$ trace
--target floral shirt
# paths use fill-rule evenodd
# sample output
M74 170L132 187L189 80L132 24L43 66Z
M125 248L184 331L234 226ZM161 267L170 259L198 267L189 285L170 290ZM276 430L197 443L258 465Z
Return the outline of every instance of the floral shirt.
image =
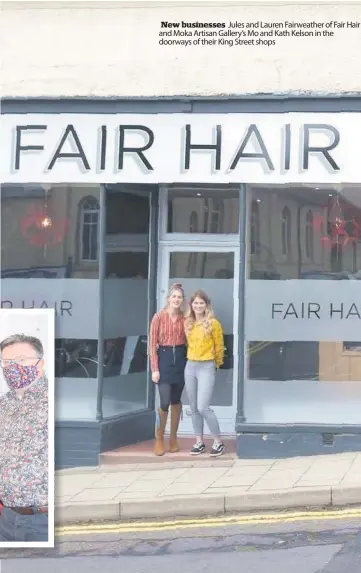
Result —
M14 391L10 391L0 398L0 500L4 506L13 507L48 506L48 382L46 377L42 377L26 390L20 399Z

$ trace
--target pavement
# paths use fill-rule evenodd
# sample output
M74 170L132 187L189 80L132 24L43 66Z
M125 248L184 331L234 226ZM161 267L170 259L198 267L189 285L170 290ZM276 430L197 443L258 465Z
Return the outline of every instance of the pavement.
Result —
M215 516L223 514L301 508L317 508L338 507L361 504L361 453L344 453L307 457L297 457L279 460L271 459L256 460L219 458L208 461L192 459L188 461L165 462L161 464L146 463L114 465L56 471L55 524L61 526L79 523L149 519L194 518L204 516Z

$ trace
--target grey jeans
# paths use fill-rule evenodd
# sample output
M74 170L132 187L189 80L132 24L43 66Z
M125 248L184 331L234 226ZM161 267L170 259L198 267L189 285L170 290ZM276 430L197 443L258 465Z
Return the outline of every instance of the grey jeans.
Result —
M214 388L216 375L216 367L214 361L192 361L188 360L185 369L185 384L192 416L192 421L194 432L196 436L203 436L204 428L204 420L214 438L220 436L220 430L218 421L216 416L210 405Z
M48 515L44 513L37 513L33 515L27 515L19 514L7 507L3 507L0 517L0 541L19 542L25 541L34 542L40 541L47 542L48 540Z

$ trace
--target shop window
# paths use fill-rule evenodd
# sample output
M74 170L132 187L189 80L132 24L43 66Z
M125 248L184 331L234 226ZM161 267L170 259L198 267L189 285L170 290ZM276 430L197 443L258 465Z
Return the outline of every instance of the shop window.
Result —
M251 204L251 230L250 247L250 251L252 255L259 254L260 250L260 208L258 200L253 200Z
M103 306L104 320L104 348L102 410L104 419L145 409L147 405L148 360L147 356L148 310L149 238L150 216L150 193L136 187L119 185L106 187L106 278L104 282Z
M287 257L289 257L291 253L291 214L290 210L287 206L282 209L282 225L281 229L282 235L282 254Z
M75 185L59 184L47 186L37 185L2 185L1 209L1 308L55 308L56 324L55 368L56 380L55 412L57 421L95 420L98 379L98 327L99 305L99 274L97 258L97 236L100 190L99 185ZM92 263L91 265L76 265L81 256Z
M245 288L245 316L246 362L244 411L247 422L271 424L358 424L361 405L361 354L360 331L361 305L357 295L361 278L361 204L359 198L359 185L341 185L334 189L322 185L314 186L253 185L247 188L249 206L261 195L260 225L262 229L262 257L252 257L252 249L254 220L250 214L248 222L247 245L247 278Z
M306 217L305 240L305 251L307 259L312 261L314 257L314 238L313 219L313 215L312 211L308 211Z
M94 197L88 197L81 201L79 208L80 210L80 262L95 262L98 260L99 230L99 202Z
M137 235L147 235L149 230L149 214L150 216L149 204L150 190L145 191L137 186L127 186L127 188L121 185L106 185L106 231L107 235L121 235L123 236L132 234Z

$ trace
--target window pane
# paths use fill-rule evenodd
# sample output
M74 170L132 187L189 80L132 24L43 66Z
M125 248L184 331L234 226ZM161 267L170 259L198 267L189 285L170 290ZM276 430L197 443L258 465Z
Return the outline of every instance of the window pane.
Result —
M361 343L349 343L322 341L288 341L282 342L266 341L248 342L248 379L246 387L246 413L248 422L283 423L306 423L359 424L361 397Z
M91 227L87 226L89 225L84 225L83 228L82 247L81 245L82 251L81 259L86 261L90 259L90 233Z
M238 233L239 225L239 191L228 187L215 190L195 187L191 189L170 189L168 193L168 214L167 233L207 233L224 234Z
M96 260L85 265L81 262L82 250L89 254L89 226L83 226L84 202L93 196L93 205L99 205L99 186L53 185L49 188L40 185L3 185L1 197L1 303L3 308L56 308L56 420L94 420L96 415L97 375L98 306L99 287L98 280L99 272Z
M135 187L131 189L113 186L106 194L107 243L106 264L106 278L104 288L104 357L103 414L105 418L134 411L144 410L147 405L147 372L148 360L147 356L148 278L150 197L149 193L144 194Z
M108 185L107 191L106 227L108 235L117 234L144 234L148 235L149 227L149 201L150 191L137 188L137 193L130 188L127 193L125 188L120 185Z
M258 202L260 219L260 249L256 258L250 239L248 246L246 293L246 319L247 361L245 395L245 416L249 423L317 423L340 424L357 423L361 406L361 362L359 284L361 277L361 204L359 186L341 186L334 189L320 185L287 187L281 186L251 186L247 203Z
M92 261L96 261L97 257L98 247L98 225L94 223L90 229L90 258Z

